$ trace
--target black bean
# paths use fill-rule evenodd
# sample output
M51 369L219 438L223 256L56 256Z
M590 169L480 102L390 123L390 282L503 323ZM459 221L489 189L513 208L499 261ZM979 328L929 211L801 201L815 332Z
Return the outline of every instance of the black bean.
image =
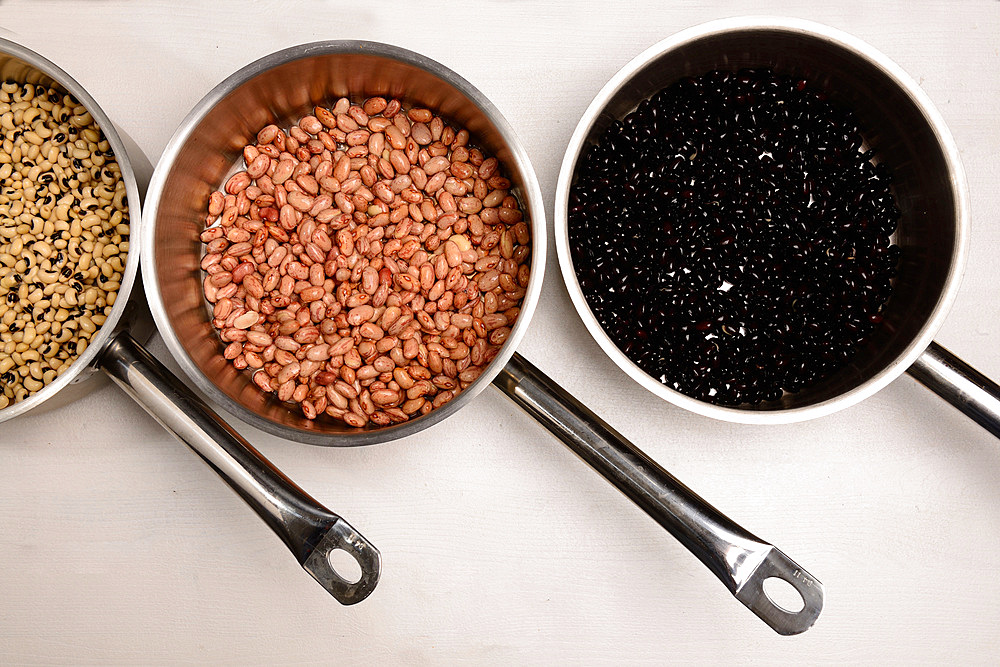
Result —
M709 402L730 405L770 402L825 378L849 361L882 321L881 310L890 293L900 249L889 242L899 216L890 188L891 170L864 141L856 118L802 81L778 76L767 69L717 72L681 80L640 103L632 113L608 127L598 142L587 148L578 165L569 201L569 229L573 260L580 286L595 316L623 352L650 375L681 392Z

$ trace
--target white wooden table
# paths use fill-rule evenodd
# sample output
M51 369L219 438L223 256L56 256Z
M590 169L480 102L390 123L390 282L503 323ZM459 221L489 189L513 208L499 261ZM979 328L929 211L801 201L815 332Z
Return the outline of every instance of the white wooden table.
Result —
M826 584L827 606L813 630L793 638L778 637L744 608L680 545L495 390L488 390L451 419L403 441L361 449L312 448L239 427L278 467L365 534L383 552L383 578L373 596L355 607L342 608L301 571L279 540L191 453L109 383L67 407L0 425L0 663L125 664L476 663L971 663L996 664L1000 649L1000 442L905 376L874 397L841 413L805 424L764 428L714 422L662 403L618 371L586 333L563 288L552 251L542 298L520 351L723 512L799 561ZM390 42L422 53L459 72L492 99L519 133L535 167L550 209L563 150L578 118L605 81L643 48L687 26L748 11L810 18L853 33L892 57L921 84L945 117L961 150L971 191L973 235L966 280L938 340L988 375L1000 378L1000 307L996 280L1000 234L1000 3L990 0L789 1L559 2L231 2L2 0L0 33L37 49L76 77L154 161L187 111L217 83L244 64L286 46L322 39L353 38ZM154 339L153 352L171 364L163 344Z

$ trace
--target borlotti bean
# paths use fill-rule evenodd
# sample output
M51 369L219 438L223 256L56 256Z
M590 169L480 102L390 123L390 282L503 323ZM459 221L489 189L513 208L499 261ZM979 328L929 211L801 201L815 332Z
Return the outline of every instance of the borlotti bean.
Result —
M223 355L238 369L247 369L257 387L299 407L308 420L328 416L355 427L399 423L441 406L474 381L497 354L517 319L529 278L530 235L523 214L497 159L469 146L469 131L453 128L426 108L403 109L399 100L376 97L355 105L343 97L331 108L319 107L286 131L268 124L242 152L246 169L235 174L209 198L202 263L205 295L213 310L213 323L225 345Z
M125 185L108 142L89 112L71 96L54 88L5 80L0 86L0 333L0 408L23 400L61 375L86 349L89 342L111 312L123 275L129 247L129 221Z

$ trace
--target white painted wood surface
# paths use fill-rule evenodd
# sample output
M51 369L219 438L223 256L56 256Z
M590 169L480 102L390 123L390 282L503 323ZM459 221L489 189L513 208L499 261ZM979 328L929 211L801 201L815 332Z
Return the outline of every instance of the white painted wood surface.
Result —
M828 593L825 611L812 631L794 638L779 638L734 600L694 557L498 393L490 389L449 420L404 441L348 451L310 447L239 428L290 477L357 527L382 550L385 571L375 594L354 608L338 606L299 568L279 541L203 464L109 383L69 406L0 425L0 664L132 664L473 663L993 663L1000 654L1000 442L905 376L861 405L812 423L766 428L717 423L661 403L622 374L590 339L568 300L552 252L541 301L522 347L524 354L718 508L788 553L823 581ZM258 57L295 43L334 38L376 39L416 50L458 71L492 99L517 130L532 159L550 209L561 156L576 121L603 82L643 48L685 27L715 18L750 13L790 15L820 21L858 35L892 57L921 84L951 126L968 172L973 214L972 247L963 288L938 340L990 376L1000 378L1000 307L996 280L1000 241L1000 3L993 1L858 1L486 2L225 2L0 0L0 31L50 57L79 80L154 162L183 116L217 82ZM154 340L153 353L167 361L164 345Z

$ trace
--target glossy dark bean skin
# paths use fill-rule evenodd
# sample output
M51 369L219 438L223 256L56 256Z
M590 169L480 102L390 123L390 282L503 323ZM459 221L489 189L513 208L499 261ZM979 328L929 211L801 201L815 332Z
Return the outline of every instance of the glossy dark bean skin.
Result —
M639 104L636 110L611 126L578 162L569 203L569 234L575 271L589 307L617 346L647 373L686 395L720 405L760 404L815 383L845 365L882 322L881 311L890 294L900 249L889 241L900 217L891 190L891 168L875 162L853 114L802 82L764 70L743 70L683 79Z

